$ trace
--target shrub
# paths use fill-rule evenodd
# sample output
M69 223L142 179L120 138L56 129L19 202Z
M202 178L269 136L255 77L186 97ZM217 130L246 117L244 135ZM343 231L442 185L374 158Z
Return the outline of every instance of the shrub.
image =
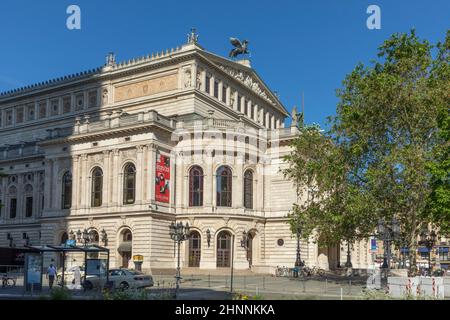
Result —
M51 290L50 299L53 300L71 300L72 297L70 291L66 288L56 288Z

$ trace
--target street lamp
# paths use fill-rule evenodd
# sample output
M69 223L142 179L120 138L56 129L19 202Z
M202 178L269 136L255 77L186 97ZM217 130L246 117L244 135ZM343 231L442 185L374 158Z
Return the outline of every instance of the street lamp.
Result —
M88 232L87 228L86 230L85 228L82 233L79 229L76 233L78 242L81 242L85 245L83 246L87 246L88 243L93 241L94 239L94 235L92 232Z
M351 257L351 245L350 241L347 241L347 260L345 264L345 267L348 268L352 268Z
M437 236L434 230L433 229L430 233L427 229L423 229L420 235L420 239L419 244L425 246L428 250L428 271L430 277L432 272L431 259L431 251L436 241L437 237Z
M176 297L179 289L179 285L181 277L180 274L180 246L181 242L188 239L189 235L189 230L190 228L188 223L187 222L184 226L182 222L176 223L172 222L170 226L169 227L169 233L172 240L176 242L178 246L177 267L176 282L176 286L175 297Z
M108 239L107 234L105 230L106 229L102 229L101 232L101 241L103 242L104 246L107 246Z
M392 242L400 238L400 227L398 221L394 218L389 226L383 219L378 220L377 231L377 238L383 241L384 252L383 259L383 264L381 268L385 270L385 278L388 275L390 267L391 250L391 246Z
M300 268L304 267L304 264L302 260L301 261L300 243L301 231L301 226L298 224L297 223L296 230L297 245L296 254L296 258L294 272L294 277L298 277L298 273Z

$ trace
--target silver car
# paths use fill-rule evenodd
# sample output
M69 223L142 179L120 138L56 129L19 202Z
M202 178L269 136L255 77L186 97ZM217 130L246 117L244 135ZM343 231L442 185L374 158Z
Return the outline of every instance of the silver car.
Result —
M139 288L150 287L154 285L153 279L151 275L146 275L139 271L134 270L130 269L110 269L108 273L110 285L115 289L126 290L130 288ZM97 275L87 275L84 283L84 287L88 290L102 286L106 288L106 277L101 278Z

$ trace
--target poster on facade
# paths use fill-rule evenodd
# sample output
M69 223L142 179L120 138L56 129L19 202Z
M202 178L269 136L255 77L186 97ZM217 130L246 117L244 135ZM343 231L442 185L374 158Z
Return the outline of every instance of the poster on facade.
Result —
M157 155L156 166L155 185L155 189L156 201L165 203L169 203L170 199L170 192L169 188L170 182L170 157L160 154Z

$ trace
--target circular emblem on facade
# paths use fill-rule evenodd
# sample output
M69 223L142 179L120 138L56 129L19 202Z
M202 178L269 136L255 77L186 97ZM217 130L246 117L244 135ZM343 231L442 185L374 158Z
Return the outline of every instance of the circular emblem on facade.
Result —
M284 244L284 240L282 239L278 239L277 242L278 246L283 246Z

